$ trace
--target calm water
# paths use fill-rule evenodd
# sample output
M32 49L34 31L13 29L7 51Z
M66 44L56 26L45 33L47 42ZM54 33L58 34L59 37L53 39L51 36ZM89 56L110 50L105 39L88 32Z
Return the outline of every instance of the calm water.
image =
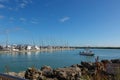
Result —
M33 66L39 68L42 66L47 65L49 65L54 68L60 67L69 66L73 64L78 64L82 61L88 61L93 62L95 61L95 57L98 56L99 56L100 60L103 59L112 59L119 58L120 60L120 50L118 49L95 49L91 50L95 53L95 56L93 57L81 56L79 55L79 51L81 51L80 48L79 50L65 51L48 52L34 52L30 53L32 52L24 53L0 53L0 72L5 72L5 66L8 66L9 67L9 71L12 71L17 72L26 70L28 67L32 67Z

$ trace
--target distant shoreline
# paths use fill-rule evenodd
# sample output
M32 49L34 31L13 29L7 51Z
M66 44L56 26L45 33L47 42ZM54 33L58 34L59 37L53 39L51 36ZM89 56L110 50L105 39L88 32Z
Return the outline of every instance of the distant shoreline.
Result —
M87 48L92 49L120 49L120 47L73 47L76 49L83 49Z
M0 50L0 53L4 53L15 52L21 52L19 53L24 52L45 52L58 51L68 50L81 49L87 49L85 48L94 49L120 49L120 47L70 47L70 49L62 49L64 50L60 49L56 49L50 50L49 49L45 50L46 49L38 50L27 50L15 51L10 51Z

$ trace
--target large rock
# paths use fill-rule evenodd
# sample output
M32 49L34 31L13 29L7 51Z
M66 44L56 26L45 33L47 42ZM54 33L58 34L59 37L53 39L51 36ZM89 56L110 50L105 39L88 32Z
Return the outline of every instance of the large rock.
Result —
M83 67L88 69L89 70L95 70L96 65L90 62L81 62L81 64Z
M49 66L44 65L46 66L41 67L41 71L48 70L49 70L49 71L53 69Z
M41 66L42 75L48 77L54 77L53 74L53 69L49 66L43 66L42 68Z
M39 79L39 78L42 74L42 72L41 71L34 68L28 68L26 72L25 73L25 77L26 79L35 80Z
M110 63L112 62L108 60L101 60L102 63L107 63L105 64Z
M73 64L75 65L71 65L71 67L75 67L84 68L83 65L77 64Z
M13 76L17 76L17 73L13 72L9 72L5 74L7 74Z
M81 69L78 67L68 67L66 68L59 68L55 70L54 71L54 75L60 80L77 80L75 79L81 76Z
M25 71L21 72L20 72L16 75L21 78L25 78Z
M120 59L112 59L111 62L114 63L119 63L120 65Z

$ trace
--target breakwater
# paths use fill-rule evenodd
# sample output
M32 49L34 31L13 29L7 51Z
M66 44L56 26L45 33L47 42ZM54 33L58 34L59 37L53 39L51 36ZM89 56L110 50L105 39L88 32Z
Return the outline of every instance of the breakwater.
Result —
M105 60L97 61L96 59L96 62L81 62L81 64L75 64L68 67L66 67L54 69L49 66L44 66L40 68L42 69L37 69L34 67L29 68L25 71L17 73L13 72L11 72L5 73L13 76L15 76L31 80L120 80L120 59L113 59L111 60Z

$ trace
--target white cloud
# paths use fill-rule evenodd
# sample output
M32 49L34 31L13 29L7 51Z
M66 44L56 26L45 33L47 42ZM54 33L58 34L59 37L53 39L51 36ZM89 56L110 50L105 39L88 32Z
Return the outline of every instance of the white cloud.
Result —
M24 8L30 4L31 2L32 4L32 0L16 0L16 4L17 3L19 8Z
M0 0L0 9L3 8L5 8L9 10L18 10L22 8L26 8L25 7L30 5L32 2L32 0ZM11 4L14 3L14 7L8 4ZM7 6L6 6L2 4L7 4Z
M10 0L0 0L0 2L8 2Z
M0 19L3 19L5 17L1 15L0 14Z
M0 8L4 8L6 7L2 4L0 4Z
M31 23L36 24L40 23L39 22L39 19L35 18L32 18Z
M27 3L32 3L32 0L23 0L23 3L29 4Z
M21 22L25 22L27 20L25 18L21 18L19 19Z
M15 18L14 17L10 17L9 20L9 22L14 22L15 20Z
M25 8L27 4L23 3L21 3L20 6L20 8Z
M71 18L69 17L64 17L60 19L60 22L64 22L69 20Z
M39 24L38 23L37 21L31 21L31 23L35 24Z

